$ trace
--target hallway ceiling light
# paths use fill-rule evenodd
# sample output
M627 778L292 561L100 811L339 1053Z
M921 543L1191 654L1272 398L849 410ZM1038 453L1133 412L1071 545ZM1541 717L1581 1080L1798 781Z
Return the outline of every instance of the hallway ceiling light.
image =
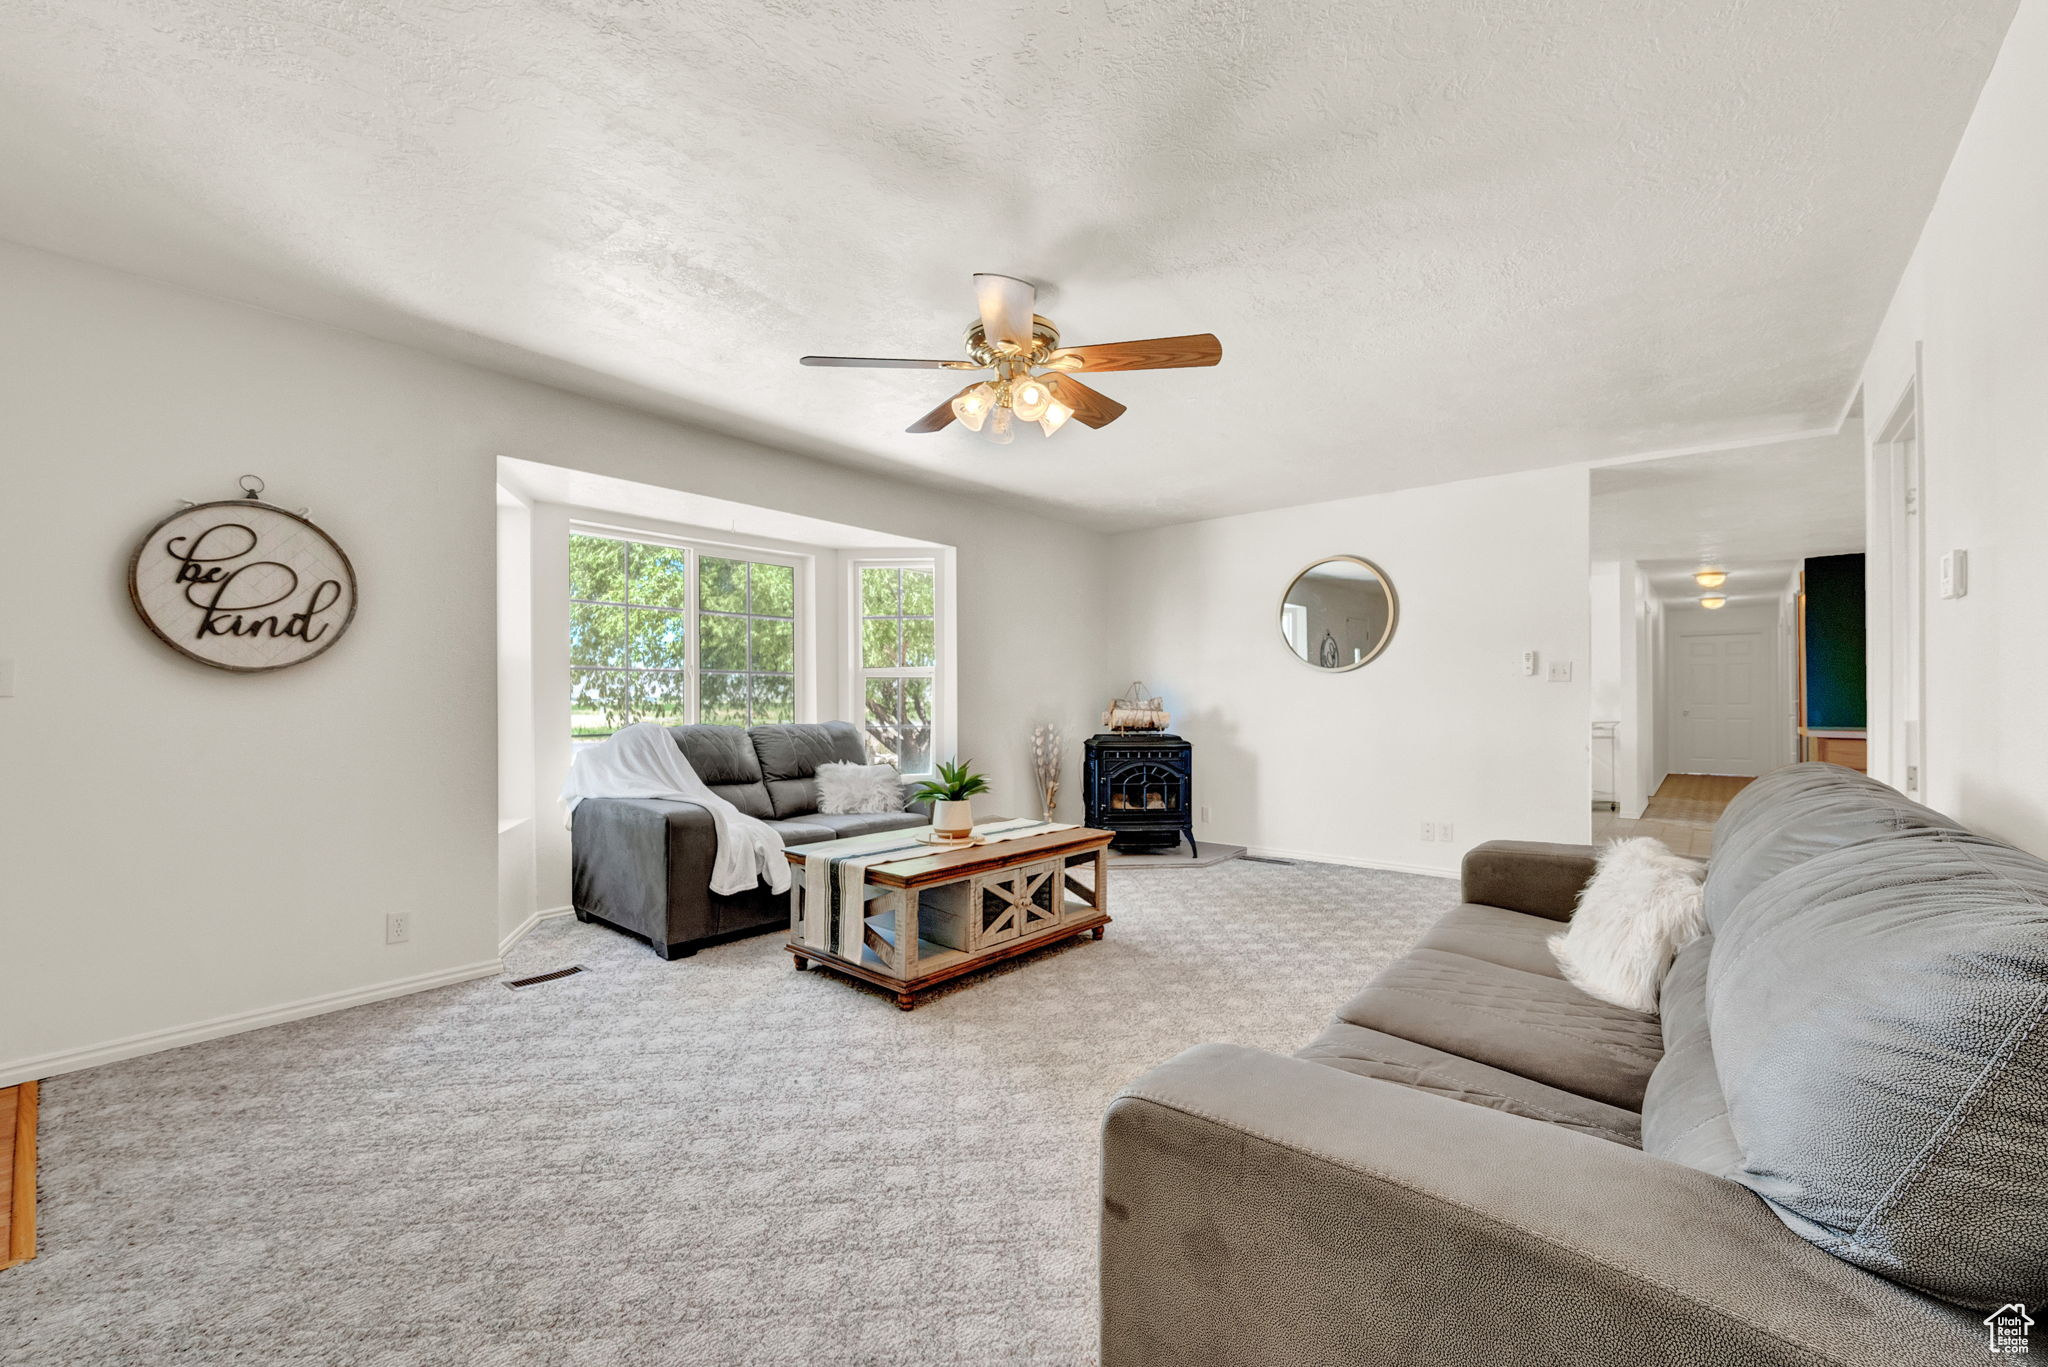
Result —
M1696 572L1694 577L1698 585L1703 588L1710 589L1718 588L1724 584L1728 577L1726 573L1719 570L1708 569Z
M1715 610L1723 608L1728 600L1724 596L1710 595L1700 598L1699 603L1702 608L1710 610Z

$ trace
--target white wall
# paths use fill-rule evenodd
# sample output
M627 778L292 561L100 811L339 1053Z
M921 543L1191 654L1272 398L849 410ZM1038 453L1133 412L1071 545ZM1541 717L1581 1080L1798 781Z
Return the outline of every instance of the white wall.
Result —
M502 453L959 544L961 747L988 768L999 804L1030 809L1029 726L1056 719L1078 734L1111 688L1101 669L1104 538L1008 508L809 460L293 319L217 302L47 254L0 245L0 293L9 303L0 349L0 408L8 417L0 532L0 657L17 663L16 695L0 702L0 961L10 966L0 1004L0 1084L495 968L499 941L495 458ZM134 541L178 499L228 495L242 472L262 474L277 502L309 509L355 560L362 606L346 639L310 664L273 675L232 676L182 660L150 637L127 605L123 571ZM383 944L385 912L414 912L411 944Z
M1616 815L1626 819L1639 819L1664 775L1665 728L1660 722L1663 646L1663 606L1652 592L1646 572L1633 560L1619 563L1606 603L1595 603L1595 612L1607 612L1616 623L1617 686L1616 691ZM1596 590L1603 583L1595 577Z
M2022 4L1862 374L1867 431L1874 439L1914 377L1916 344L1922 353L1923 527L1929 562L1926 614L1925 801L1987 832L2048 855L2048 730L2039 697L2048 672L2048 632L2040 628L2039 595L2048 577L2048 407L2042 391L2048 356L2048 165L2040 146L2048 121L2048 4ZM1875 770L1888 779L1890 704L1885 628L1898 607L1890 602L1882 520L1875 508L1870 526L1871 732ZM1970 551L1969 596L1952 601L1934 597L1934 558L1957 547Z
M1590 622L1589 673L1591 718L1598 721L1618 720L1623 713L1621 645L1623 565L1613 561L1594 562L1588 581Z
M1196 833L1269 851L1395 867L1452 872L1466 847L1495 837L1584 841L1591 830L1588 760L1588 480L1584 469L1547 471L1238 516L1119 535L1114 541L1110 673L1119 681L1138 677L1166 697L1177 730L1195 743L1197 803L1211 811ZM1400 596L1400 622L1385 655L1356 671L1330 674L1302 664L1284 646L1278 624L1280 596L1310 560L1348 552L1384 567ZM1424 843L1418 829L1422 821L1453 823L1453 841ZM1534 679L1519 675L1519 656L1539 650L1547 668ZM1571 683L1545 681L1551 660L1575 662Z
M500 486L496 489L497 645L498 932L501 946L524 931L539 907L535 873L536 817L530 798L534 790L535 738L530 723L533 707L535 649L529 548L532 534L532 506L517 494Z

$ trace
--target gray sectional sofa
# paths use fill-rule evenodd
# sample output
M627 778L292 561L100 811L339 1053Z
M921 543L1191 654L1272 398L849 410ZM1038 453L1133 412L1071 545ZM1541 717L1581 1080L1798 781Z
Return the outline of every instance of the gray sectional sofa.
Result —
M724 896L708 889L717 836L709 813L698 804L650 799L588 799L578 804L572 818L572 904L580 920L602 922L644 938L666 959L686 957L704 946L788 926L788 899L762 884L743 894ZM738 727L695 725L671 728L679 746L703 783L740 810L768 822L788 846L926 824L929 808L906 802L902 812L823 815L817 809L816 768L828 762L870 762L861 730L849 722Z
M1683 951L1667 975L1655 1017L1604 1005L1563 982L1546 947L1594 869L1592 847L1494 843L1464 861L1464 903L1357 995L1321 1036L1292 1058L1217 1043L1194 1048L1133 1082L1109 1108L1103 1135L1101 1270L1103 1367L1332 1367L1336 1364L1931 1364L1986 1360L1985 1314L2048 1297L2048 866L1844 769L1803 763L1752 783L1718 822L1704 893L1710 933Z

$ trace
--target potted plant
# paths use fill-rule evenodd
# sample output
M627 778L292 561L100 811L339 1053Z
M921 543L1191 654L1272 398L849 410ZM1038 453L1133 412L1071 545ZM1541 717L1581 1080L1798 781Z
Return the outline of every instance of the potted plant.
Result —
M935 778L924 782L914 795L914 800L932 802L932 824L936 835L943 839L967 839L972 833L971 796L990 790L985 777L970 770L970 762L938 763Z

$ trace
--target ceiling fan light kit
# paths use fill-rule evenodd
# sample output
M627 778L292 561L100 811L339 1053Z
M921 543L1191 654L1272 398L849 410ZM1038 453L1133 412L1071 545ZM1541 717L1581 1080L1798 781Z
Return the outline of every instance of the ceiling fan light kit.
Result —
M1057 327L1034 311L1036 287L1014 277L985 273L974 276L980 318L968 327L965 338L969 361L821 356L803 356L800 363L811 366L994 371L994 378L969 385L906 429L913 433L937 432L955 421L997 444L1010 444L1020 423L1036 424L1047 438L1076 417L1088 427L1101 428L1125 412L1125 407L1074 378L1075 373L1217 365L1222 345L1212 333L1062 349Z

